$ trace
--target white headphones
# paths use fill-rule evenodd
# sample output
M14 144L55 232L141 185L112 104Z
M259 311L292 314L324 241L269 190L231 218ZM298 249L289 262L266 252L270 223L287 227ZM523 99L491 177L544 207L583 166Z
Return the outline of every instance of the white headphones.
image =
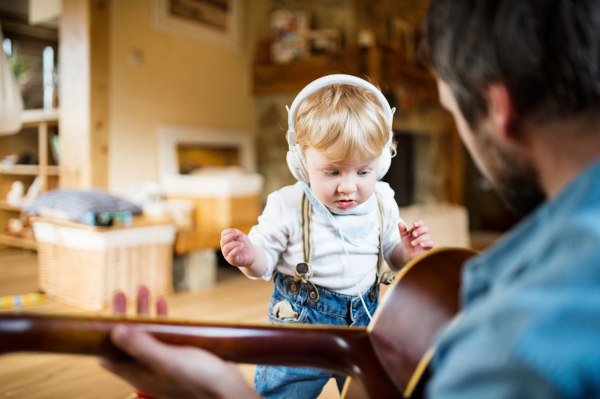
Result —
M295 119L298 109L303 101L311 94L321 88L334 84L350 84L364 88L375 94L385 113L385 117L389 131L389 138L380 156L377 174L377 180L380 180L387 172L390 166L392 157L396 155L396 151L392 156L390 149L393 137L392 124L393 113L395 112L395 108L391 109L388 102L381 92L372 84L364 80L354 76L342 74L336 74L323 77L314 81L305 87L297 96L288 110L288 126L287 139L289 146L289 150L287 154L287 162L291 172L295 178L302 182L309 183L309 177L307 169L306 160L300 144L296 141L295 128Z

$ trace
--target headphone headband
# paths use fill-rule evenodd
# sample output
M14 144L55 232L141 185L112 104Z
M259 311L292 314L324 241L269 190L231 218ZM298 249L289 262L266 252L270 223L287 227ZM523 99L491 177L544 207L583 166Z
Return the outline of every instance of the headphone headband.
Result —
M393 115L395 108L391 109L387 100L379 90L375 86L364 80L354 76L341 74L326 76L316 80L305 87L297 96L293 102L291 108L286 107L288 111L288 124L287 139L289 146L289 150L287 154L287 162L291 172L298 180L308 183L309 177L305 158L301 146L297 143L295 129L295 119L297 111L301 104L309 95L323 87L335 84L348 84L357 86L366 89L375 95L383 109L389 136L388 140L379 159L379 165L377 173L377 180L381 179L387 172L391 163L391 158L396 155L391 155L389 150L392 146L393 133L392 126Z
M288 130L287 137L289 146L297 143L295 136L295 119L298 109L303 101L311 94L323 87L335 84L350 84L364 88L375 94L384 111L386 121L388 129L391 133L393 116L395 109L391 109L387 100L380 90L370 83L360 78L351 75L339 74L335 74L322 77L312 82L308 85L297 95L288 111ZM390 145L392 136L390 133Z

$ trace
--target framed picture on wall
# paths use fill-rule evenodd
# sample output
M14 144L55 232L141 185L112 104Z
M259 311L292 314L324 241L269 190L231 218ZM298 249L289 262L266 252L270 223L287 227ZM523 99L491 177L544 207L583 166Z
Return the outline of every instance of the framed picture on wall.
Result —
M234 50L241 48L242 0L152 0L151 13L151 23L155 30L188 39L200 41Z

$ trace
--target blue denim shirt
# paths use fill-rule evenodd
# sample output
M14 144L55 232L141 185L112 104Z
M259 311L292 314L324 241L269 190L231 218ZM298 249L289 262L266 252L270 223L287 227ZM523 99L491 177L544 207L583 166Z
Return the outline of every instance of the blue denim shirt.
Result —
M589 167L556 197L546 202L489 250L468 263L463 272L463 285L461 295L464 316L453 328L448 327L439 337L432 365L434 374L427 387L427 396L431 398L491 399L496 398L583 398L600 397L600 160Z

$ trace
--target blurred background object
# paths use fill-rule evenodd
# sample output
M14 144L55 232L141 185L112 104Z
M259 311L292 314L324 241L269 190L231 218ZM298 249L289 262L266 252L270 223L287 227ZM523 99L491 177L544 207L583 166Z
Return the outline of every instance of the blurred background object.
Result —
M2 42L4 52L0 54L0 135L13 134L18 132L21 128L21 113L23 109L23 102L17 82L17 79L25 74L27 68L13 54L12 40L4 38L0 29L0 42Z

